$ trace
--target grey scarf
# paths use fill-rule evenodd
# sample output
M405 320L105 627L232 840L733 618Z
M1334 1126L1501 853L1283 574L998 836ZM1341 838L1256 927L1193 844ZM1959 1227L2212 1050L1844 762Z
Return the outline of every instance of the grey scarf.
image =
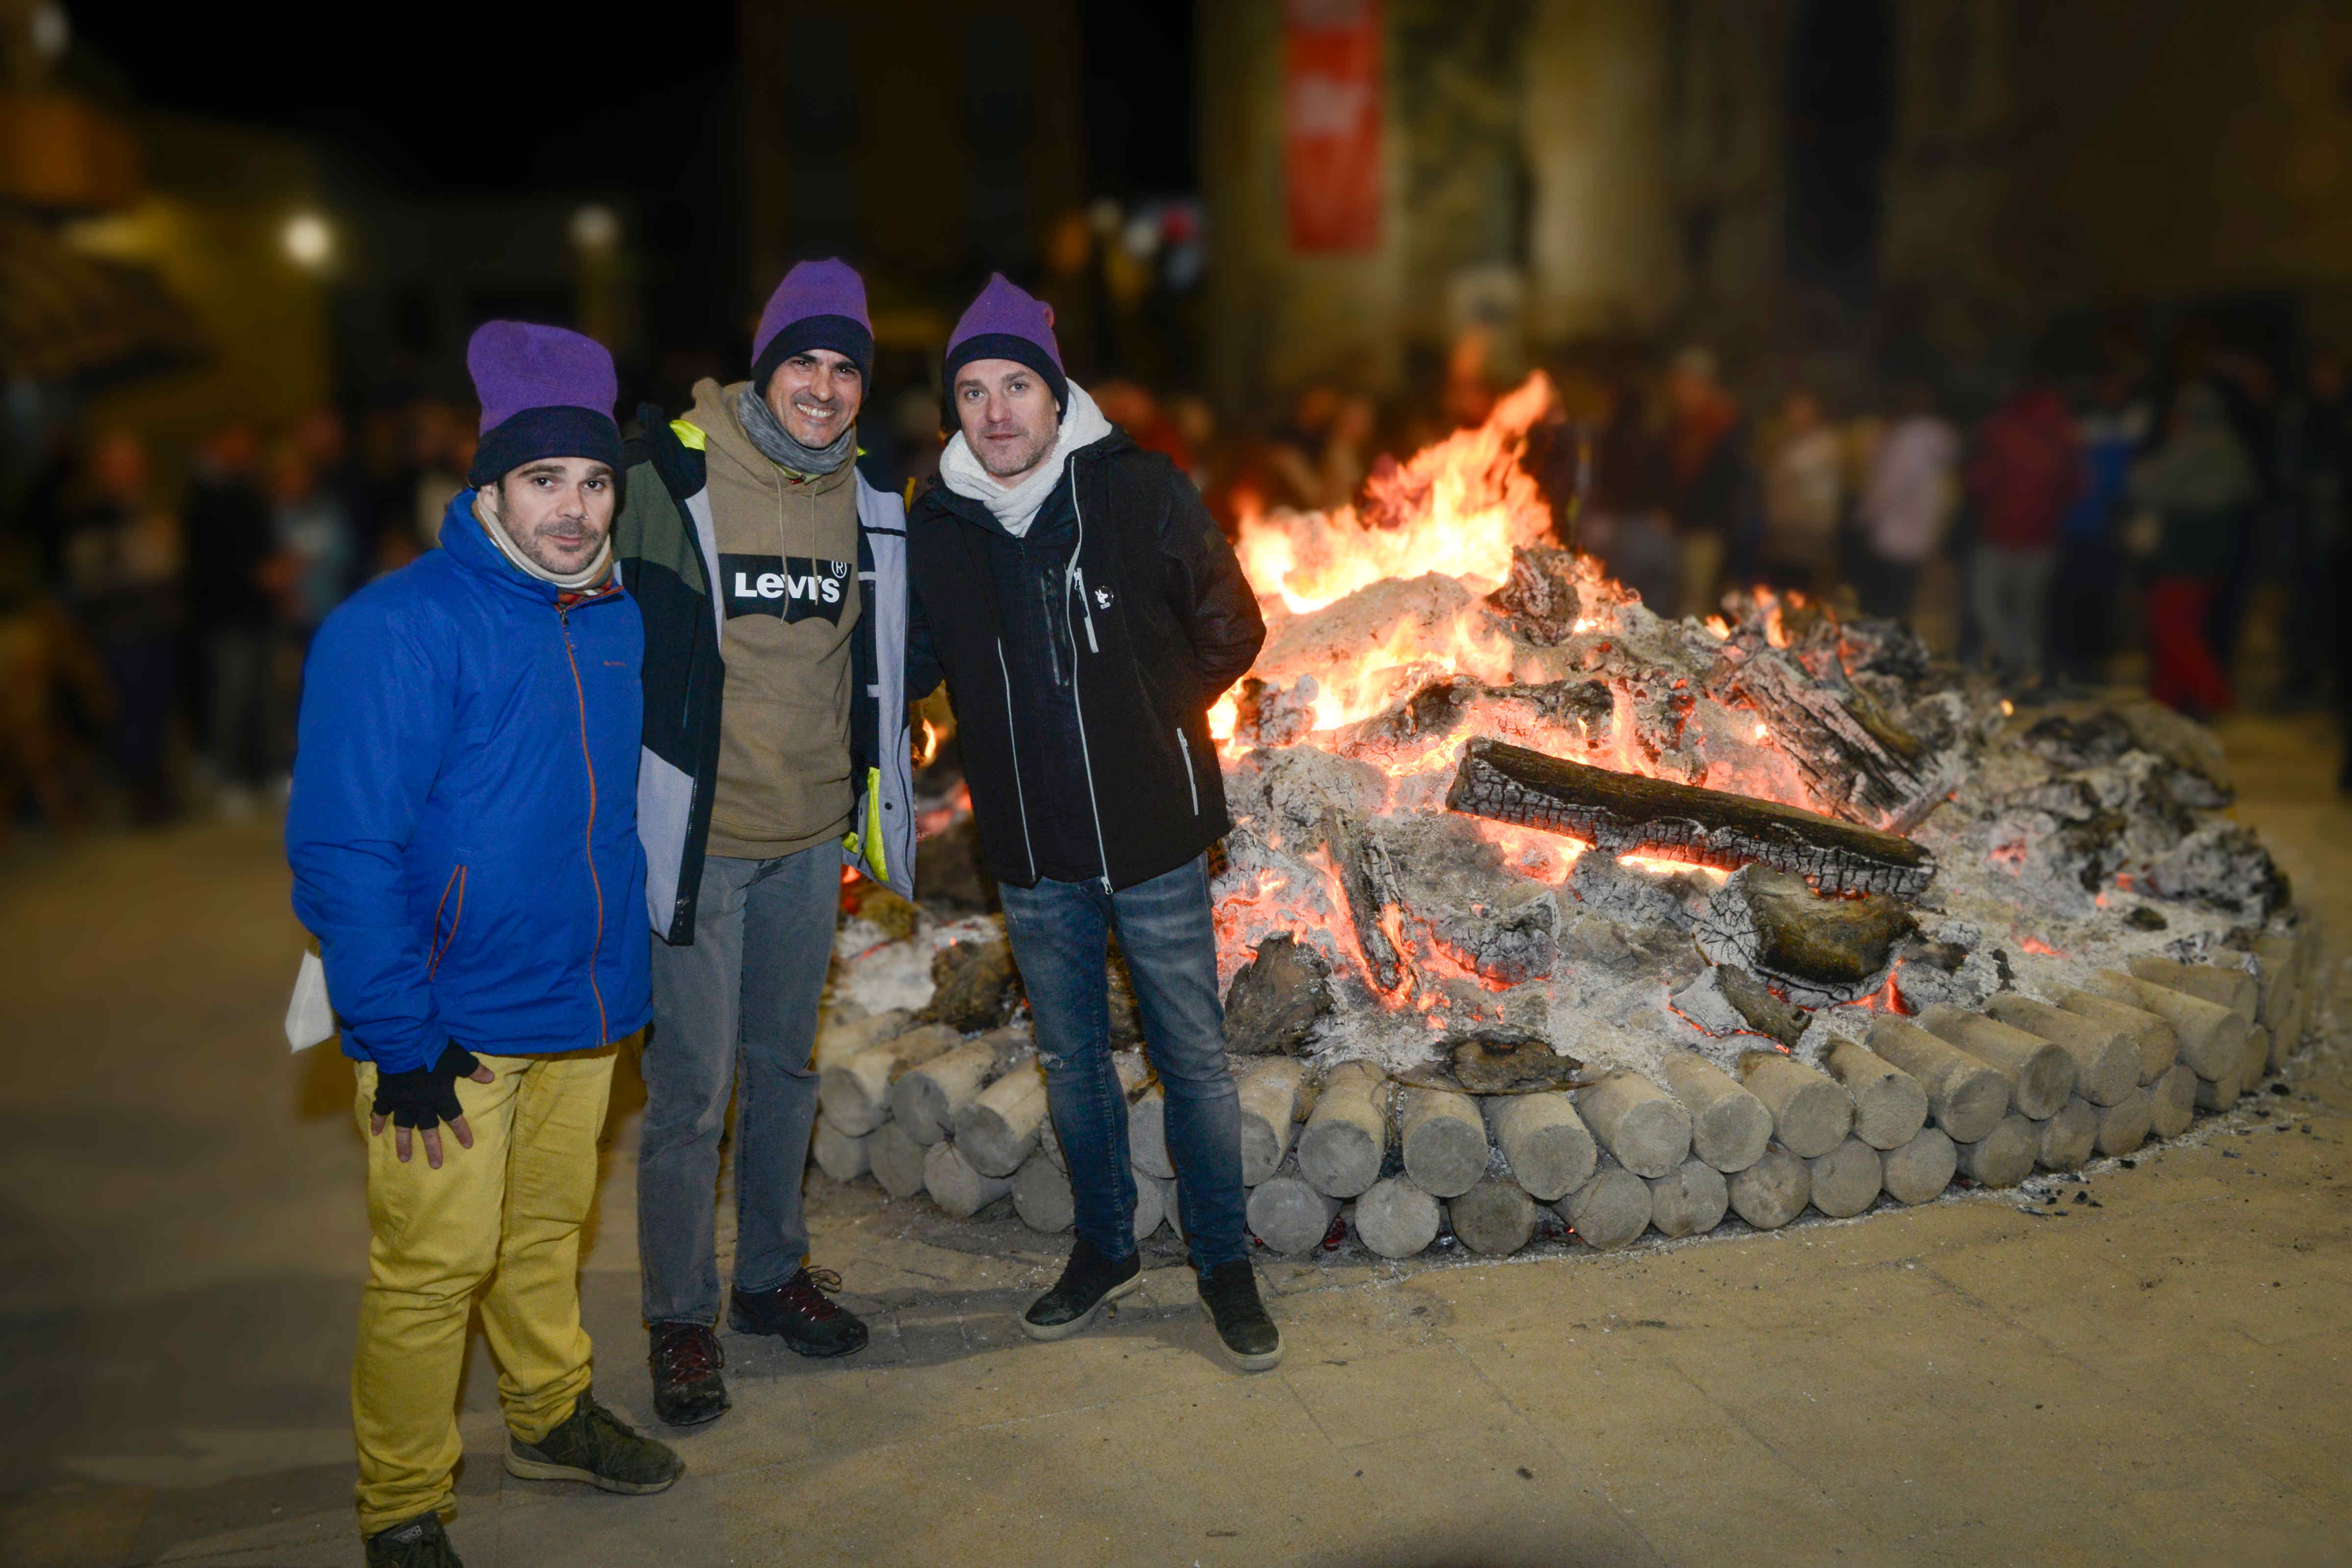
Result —
M824 449L813 449L803 445L790 434L763 398L748 385L739 395L736 405L739 421L755 447L772 462L798 475L832 474L856 455L856 430L854 423Z

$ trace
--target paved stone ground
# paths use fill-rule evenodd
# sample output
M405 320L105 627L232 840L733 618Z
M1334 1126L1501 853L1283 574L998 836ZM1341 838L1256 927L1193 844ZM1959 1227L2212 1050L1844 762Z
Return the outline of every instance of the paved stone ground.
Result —
M1245 1380L1220 1367L1175 1253L1159 1252L1147 1294L1099 1332L1051 1347L1021 1341L1009 1316L1050 1274L1059 1251L1012 1223L964 1225L812 1176L820 1252L877 1325L872 1349L845 1363L804 1363L762 1342L729 1340L736 1411L681 1442L691 1474L664 1497L616 1500L503 1477L491 1368L478 1352L467 1394L457 1542L472 1568L650 1563L1464 1565L1693 1563L2351 1562L2352 1084L2334 1047L2295 1066L2294 1088L2124 1168L2109 1163L2029 1215L2012 1194L1604 1256L1561 1248L1505 1263L1378 1265L1344 1254L1265 1269L1289 1345L1278 1373ZM347 1066L330 1055L286 1056L278 1026L297 947L272 828L256 824L18 852L0 871L0 942L12 955L0 1036L0 1564L355 1564L345 1381L365 1237ZM2271 832L2305 897L2352 931L2352 812L2332 794L2333 741L2318 723L2243 722L2228 732L2245 783L2241 814ZM640 1419L650 1414L635 1310L634 1096L625 1072L583 1292L608 1399Z

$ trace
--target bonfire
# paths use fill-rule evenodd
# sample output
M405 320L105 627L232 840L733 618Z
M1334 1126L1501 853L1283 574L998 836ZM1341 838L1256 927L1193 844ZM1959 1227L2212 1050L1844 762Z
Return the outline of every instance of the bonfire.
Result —
M1245 517L1235 547L1269 625L1259 661L1212 712L1235 827L1213 862L1229 1043L1242 1058L1253 1229L1286 1250L1321 1237L1349 1198L1356 1230L1378 1252L1417 1251L1448 1226L1485 1250L1512 1250L1540 1228L1539 1203L1593 1245L1713 1227L1730 1207L1752 1226L1934 1195L1954 1177L1996 1186L2178 1131L2273 1070L2305 1029L2312 934L2258 838L2224 818L2230 775L2210 733L2147 703L2020 706L1986 678L1933 659L1906 628L1756 589L1704 617L1664 620L1558 535L1554 507L1521 461L1555 395L1539 374L1498 402L1492 416L1374 477L1352 509ZM911 1191L937 1163L965 1213L1027 1179L1037 1224L1063 1215L1067 1194L1013 1035L982 1048L939 1024L866 1082L934 1072L908 1052L961 1058L948 1079L1021 1106L1028 1140L990 1122L988 1173L950 1159L954 1114L926 1114L914 1142L870 1103L836 1119L867 1126L872 1150L834 1140L835 1159ZM944 994L971 992L961 953L980 967L980 1012L932 1001L922 1019L1002 1026L1017 1008L1017 979L971 920L910 947L853 921L839 989L853 1013L880 1011L945 936L978 937L931 965ZM1148 1061L1131 1058L1138 1169L1166 1179ZM890 1027L862 1019L837 1026L838 1051L890 1052Z

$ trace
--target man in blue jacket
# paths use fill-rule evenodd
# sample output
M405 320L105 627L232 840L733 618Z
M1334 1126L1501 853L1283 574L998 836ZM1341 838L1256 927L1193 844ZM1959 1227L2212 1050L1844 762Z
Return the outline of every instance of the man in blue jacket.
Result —
M632 1494L664 1490L684 1469L675 1453L635 1432L594 1402L577 1292L580 1234L597 1188L597 1149L618 1041L645 1026L650 1013L635 807L643 635L637 608L614 577L609 540L621 450L611 356L592 340L558 329L495 321L475 332L467 355L485 412L471 484L449 503L436 551L356 595L322 626L310 655L287 838L298 916L319 941L345 1051L358 1062L357 1117L368 1142L371 1248L352 1382L360 1521L371 1568L444 1568L457 1562L442 1529L462 1447L455 1417L470 1304L484 1280L483 1324L500 1367L509 1472Z

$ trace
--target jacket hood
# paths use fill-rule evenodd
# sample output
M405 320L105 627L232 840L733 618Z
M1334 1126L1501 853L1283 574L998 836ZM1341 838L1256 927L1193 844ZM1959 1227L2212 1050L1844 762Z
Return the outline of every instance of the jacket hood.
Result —
M694 385L694 402L686 418L704 434L707 460L730 464L740 477L765 490L779 491L788 481L785 471L761 452L744 429L735 406L737 398L751 388L749 380L723 385L708 377ZM849 481L856 473L855 460L831 473L810 477L811 489L822 493Z
M935 481L915 500L918 510L927 504L937 505L949 515L1002 538L1013 539L1020 537L1003 524L982 500L959 494L942 481ZM1114 425L1107 435L1066 455L1065 468L1072 472L1082 464L1092 464L1126 451L1140 449L1125 431Z

